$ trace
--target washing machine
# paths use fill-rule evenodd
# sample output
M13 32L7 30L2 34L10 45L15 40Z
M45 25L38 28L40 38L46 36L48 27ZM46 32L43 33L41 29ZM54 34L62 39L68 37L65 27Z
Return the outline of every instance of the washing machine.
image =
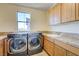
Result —
M27 54L27 34L8 34L8 47L9 45L8 50L8 55L13 56L26 56Z
M43 44L43 38L42 33L28 33L28 55L31 55L36 54L40 52L42 52Z

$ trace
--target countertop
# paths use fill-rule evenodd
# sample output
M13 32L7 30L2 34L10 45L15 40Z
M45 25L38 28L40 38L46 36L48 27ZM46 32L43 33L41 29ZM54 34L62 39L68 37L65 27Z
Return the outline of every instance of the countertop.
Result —
M79 39L72 36L70 36L66 34L58 34L60 35L56 34L52 34L44 33L42 34L52 38L56 40L58 40L65 43L73 46L79 48ZM52 41L54 40L50 39L48 40Z
M7 35L2 35L1 37L0 35L0 40L1 40L7 37Z

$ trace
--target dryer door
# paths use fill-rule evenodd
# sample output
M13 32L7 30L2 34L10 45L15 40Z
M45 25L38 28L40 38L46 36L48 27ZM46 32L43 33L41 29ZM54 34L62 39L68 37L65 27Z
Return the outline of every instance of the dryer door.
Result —
M40 47L40 38L36 37L30 37L28 40L28 49L31 50L38 49L36 48Z
M10 51L13 53L19 53L23 52L27 50L27 42L25 38L14 38L16 39L11 39L10 43L11 41L10 46Z

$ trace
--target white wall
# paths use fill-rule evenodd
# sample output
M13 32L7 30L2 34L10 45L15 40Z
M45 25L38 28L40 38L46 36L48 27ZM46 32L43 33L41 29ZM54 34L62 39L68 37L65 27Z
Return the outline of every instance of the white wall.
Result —
M5 32L12 31L16 31L17 27L16 18L16 7L14 6L9 5L5 4L0 4L0 32Z
M79 21L75 21L77 22L73 22L69 23L71 22L63 24L54 26L50 26L51 30L50 28L50 31L62 32L69 33L75 33L79 34Z
M19 11L29 13L31 14L31 31L42 31L47 30L45 23L46 25L46 14L45 16L46 12L44 11L43 11L35 9L25 7L21 6L19 6L12 4L0 4L0 32L16 32L17 30L17 21L15 20L17 20L16 16L16 12Z

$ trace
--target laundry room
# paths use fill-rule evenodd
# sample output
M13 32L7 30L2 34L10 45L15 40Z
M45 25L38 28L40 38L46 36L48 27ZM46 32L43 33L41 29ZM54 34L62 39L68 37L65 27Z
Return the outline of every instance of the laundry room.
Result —
M48 56L48 54L43 50L43 46L44 40L43 40L44 38L42 34L42 31L46 31L47 29L46 27L48 26L44 23L48 23L46 22L46 18L44 17L48 16L46 14L47 9L53 4L51 2L51 4L49 3L45 4L41 3L43 4L37 3L39 4L35 3L36 4L32 3L27 4L29 3L3 3L1 4L0 5L0 9L1 7L0 12L0 19L1 17L0 23L0 27L1 27L0 31L1 39L5 39L0 41L2 42L1 43L3 44L1 51L2 51L0 54L0 55L4 56L2 55L7 56L46 56L44 55ZM44 6L47 5L47 7Z
M0 56L79 56L79 3L0 3Z

